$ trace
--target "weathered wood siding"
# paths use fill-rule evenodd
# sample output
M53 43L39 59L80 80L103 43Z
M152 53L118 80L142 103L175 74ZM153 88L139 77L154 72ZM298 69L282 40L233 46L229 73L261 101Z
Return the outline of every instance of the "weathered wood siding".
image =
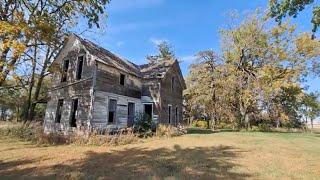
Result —
M144 79L142 85L142 103L152 103L153 105L153 119L155 122L159 122L160 117L160 113L159 113L161 109L160 108L160 91L161 85L160 87L161 81L160 79Z
M127 127L128 113L128 103L135 103L135 112L138 113L142 112L142 104L140 99L121 95L97 90L95 93L93 112L93 118L91 123L92 127L104 129L104 128L111 129L115 129L120 128ZM115 119L114 123L112 123L108 124L108 109L109 111L108 104L110 99L114 99L117 100L116 113Z
M161 81L161 85L160 96L161 101L160 103L161 105L160 118L161 116L160 123L168 123L168 109L169 103L172 107L171 118L171 123L174 123L175 117L175 109L177 106L178 110L178 120L177 124L182 122L183 115L182 106L183 96L182 91L183 93L183 87L179 81L179 77L177 76L180 76L179 69L179 65L176 61L166 74L164 78ZM171 92L171 78L174 77L174 88L173 92Z
M69 67L67 73L67 82L61 82L61 78L62 76L60 71L55 71L53 75L52 84L51 88L49 91L50 101L48 102L45 117L45 131L68 131L73 129L70 126L72 99L78 99L78 106L76 120L77 127L88 124L90 119L91 113L92 104L91 100L92 96L93 72L93 63L91 63L91 55L86 52L79 43L75 42L67 47L68 51L64 51L61 59L57 60L55 63L62 66L63 61L67 59L69 60ZM82 76L80 80L76 80L76 72L78 64L78 56L84 56ZM62 115L60 123L55 123L56 117L56 113L58 105L58 99L63 99Z
M101 63L98 63L97 72L96 86L95 89L101 91L117 94L130 97L137 98L141 98L141 86L142 86L140 78L117 69L110 66L105 65ZM125 84L123 85L120 84L120 74L124 74L125 76Z

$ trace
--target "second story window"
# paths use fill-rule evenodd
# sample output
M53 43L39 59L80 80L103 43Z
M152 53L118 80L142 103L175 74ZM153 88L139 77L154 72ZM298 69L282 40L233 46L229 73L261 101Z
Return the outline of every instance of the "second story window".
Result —
M125 75L124 74L120 74L120 85L124 85L125 83Z
M76 79L78 80L82 78L82 74L83 66L84 56L79 56L78 59L77 69L76 74Z
M69 66L69 60L64 60L62 70L63 70L62 75L61 82L66 82L67 80L67 74Z
M174 90L174 87L175 79L173 76L171 79L171 92L175 91Z

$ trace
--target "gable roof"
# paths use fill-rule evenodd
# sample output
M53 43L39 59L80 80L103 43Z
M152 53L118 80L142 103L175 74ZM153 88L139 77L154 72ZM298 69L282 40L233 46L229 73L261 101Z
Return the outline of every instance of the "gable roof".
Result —
M89 53L97 57L103 61L105 63L118 69L120 69L130 74L136 75L136 76L140 77L142 76L140 72L139 66L129 61L124 59L105 49L97 45L92 42L82 38L78 37L78 38L83 46L84 46Z
M94 59L108 65L116 68L125 72L129 74L132 74L138 77L148 79L153 79L155 78L162 79L168 71L175 63L177 61L170 60L164 61L145 64L141 65L137 65L111 52L92 42L88 40L82 38L74 34L71 34L64 46L60 51L59 53L64 50L65 47L67 43L76 39L78 39L85 49L92 55L97 57L99 59ZM182 74L180 68L178 68L181 75L182 77ZM185 85L184 80L183 80L182 84Z

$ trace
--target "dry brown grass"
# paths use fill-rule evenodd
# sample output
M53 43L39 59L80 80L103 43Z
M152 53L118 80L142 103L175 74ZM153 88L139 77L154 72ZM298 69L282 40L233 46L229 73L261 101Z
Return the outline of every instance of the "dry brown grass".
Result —
M180 137L159 139L155 138L138 143L114 147L98 147L67 145L53 146L39 146L6 137L0 137L0 179L30 178L69 179L159 179L167 178L172 179L212 179L216 178L227 179L316 179L320 176L320 135L314 134L292 133L229 132L211 133L202 134L194 131L194 134L185 135Z

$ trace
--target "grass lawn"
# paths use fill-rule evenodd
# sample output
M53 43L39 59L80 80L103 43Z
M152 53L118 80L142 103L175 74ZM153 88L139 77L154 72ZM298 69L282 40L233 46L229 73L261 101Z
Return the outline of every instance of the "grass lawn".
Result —
M87 147L71 145L53 146L39 146L6 137L0 137L0 179L33 178L93 179L190 179L279 179L320 179L320 135L299 133L272 133L250 132L229 132L211 133L207 131L191 131L191 134L169 139L153 139L134 144L114 147Z

